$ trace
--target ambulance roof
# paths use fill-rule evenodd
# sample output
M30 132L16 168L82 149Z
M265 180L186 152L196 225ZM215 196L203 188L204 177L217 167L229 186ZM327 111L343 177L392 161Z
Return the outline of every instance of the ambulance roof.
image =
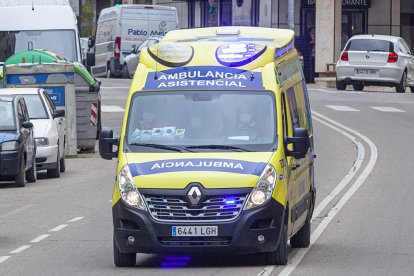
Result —
M287 29L280 29L257 27L249 27L235 26L233 27L216 27L192 29L173 30L167 33L163 40L165 41L178 42L186 42L190 43L201 42L216 42L220 44L232 42L256 42L265 44L269 47L279 48L284 46L294 39L294 31Z

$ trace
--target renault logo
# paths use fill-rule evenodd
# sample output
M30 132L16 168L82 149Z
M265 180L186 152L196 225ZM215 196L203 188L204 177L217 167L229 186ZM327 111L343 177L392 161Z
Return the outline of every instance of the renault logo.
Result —
M187 195L191 203L191 204L196 205L198 204L201 198L202 193L198 187L192 187L189 191Z

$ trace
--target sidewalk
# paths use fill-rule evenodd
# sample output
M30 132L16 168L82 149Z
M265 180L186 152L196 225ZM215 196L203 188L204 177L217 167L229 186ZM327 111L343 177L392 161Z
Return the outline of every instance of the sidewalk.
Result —
M376 91L379 92L396 92L395 88L394 87L378 86L366 86L362 92ZM321 85L313 83L307 83L307 88L310 89L324 89L335 90L336 92L336 88L331 88ZM348 85L345 91L353 91L352 85ZM409 90L411 89L407 87L406 93L412 92Z

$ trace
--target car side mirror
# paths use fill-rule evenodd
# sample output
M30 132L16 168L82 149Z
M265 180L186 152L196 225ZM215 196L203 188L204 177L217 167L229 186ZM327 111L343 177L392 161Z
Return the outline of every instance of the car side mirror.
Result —
M95 41L94 36L93 38L92 36L88 38L88 48L91 48L95 46Z
M53 119L63 117L65 117L65 110L55 110L52 116L53 116Z
M22 128L29 129L33 128L33 123L29 121L26 121L21 124Z
M135 53L136 51L136 45L132 45L131 53Z
M99 137L99 152L102 158L108 160L112 160L112 158L116 158L118 155L118 150L117 148L114 152L114 145L118 147L119 141L118 143L118 138L113 138L113 132L111 129L107 128L103 128L100 132Z
M292 156L298 159L303 158L305 157L307 153L310 148L310 142L308 130L304 128L294 128L293 135L293 137L287 137L286 140L286 145L291 144L293 144L293 150L290 150L286 149L286 151L288 156Z

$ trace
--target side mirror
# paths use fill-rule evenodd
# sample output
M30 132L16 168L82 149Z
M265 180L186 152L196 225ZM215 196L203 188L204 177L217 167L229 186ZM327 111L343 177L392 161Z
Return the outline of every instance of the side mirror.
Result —
M95 53L93 52L87 52L86 55L86 67L89 68L92 66L95 66Z
M132 45L131 53L136 53L136 45Z
M95 41L94 36L93 38L92 36L88 38L88 48L91 48L95 46Z
M111 129L107 128L103 128L100 132L99 137L99 152L102 158L108 160L112 160L112 158L116 158L118 155L118 148L115 152L112 146L118 146L118 138L113 138L113 132Z
M29 129L33 128L33 123L29 121L24 121L26 122L23 122L21 126L23 127L21 128Z
M52 116L53 116L53 119L63 117L65 117L65 110L55 110Z
M293 137L287 137L286 140L286 145L289 144L293 144L293 149L292 151L287 149L286 150L288 156L292 156L298 159L303 158L305 157L310 147L309 133L308 133L307 129L303 128L295 128L293 132Z

